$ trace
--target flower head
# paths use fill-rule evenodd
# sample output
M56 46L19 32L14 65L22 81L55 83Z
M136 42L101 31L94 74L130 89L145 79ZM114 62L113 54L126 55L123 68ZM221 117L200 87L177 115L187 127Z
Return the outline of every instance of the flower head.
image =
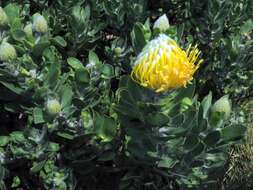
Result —
M180 48L174 40L163 34L160 34L157 38L152 40L146 45L142 51L138 56L133 68L131 75L132 79L137 82L142 86L147 87L156 91L157 92L162 92L166 91L170 89L178 88L184 86L193 79L193 75L198 68L200 64L203 60L198 59L200 52L196 46L192 47L191 46L185 51Z

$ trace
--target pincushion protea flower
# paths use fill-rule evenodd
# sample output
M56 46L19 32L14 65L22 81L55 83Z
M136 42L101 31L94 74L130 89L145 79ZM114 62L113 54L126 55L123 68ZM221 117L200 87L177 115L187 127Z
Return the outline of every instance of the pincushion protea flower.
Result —
M132 79L141 85L147 87L156 91L157 92L163 92L172 89L178 88L184 86L188 83L193 79L193 75L198 68L200 64L203 60L198 59L200 52L196 46L192 47L191 46L185 51L180 48L175 41L164 34L160 34L158 37L152 40L146 45L142 51L138 56L133 68L131 75Z

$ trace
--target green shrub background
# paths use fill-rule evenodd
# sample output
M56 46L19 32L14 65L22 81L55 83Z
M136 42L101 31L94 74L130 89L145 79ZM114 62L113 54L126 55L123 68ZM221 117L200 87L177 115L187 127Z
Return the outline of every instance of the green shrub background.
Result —
M252 83L253 45L252 41L253 17L253 0L208 0L204 1L192 0L86 0L29 0L6 0L0 2L8 17L8 26L0 28L0 41L6 40L15 47L18 56L14 61L0 62L0 189L10 189L37 190L41 189L70 190L114 190L217 189L251 189L253 185L251 168L252 156L251 148L252 144ZM146 43L157 36L159 32L152 29L154 21L163 14L167 15L171 26L165 33L174 39L184 48L191 43L197 44L202 53L201 57L204 61L193 82L186 87L161 94L157 94L134 83L129 76L134 60ZM35 12L46 17L49 29L46 34L33 32L32 37L24 32L24 27L33 21ZM213 105L217 100L229 96L232 107L230 117L226 118L224 113L214 111ZM60 103L50 111L48 104L51 99Z

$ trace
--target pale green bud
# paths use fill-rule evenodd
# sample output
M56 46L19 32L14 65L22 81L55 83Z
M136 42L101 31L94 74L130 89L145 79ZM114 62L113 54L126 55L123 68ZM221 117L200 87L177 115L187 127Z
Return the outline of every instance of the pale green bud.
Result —
M8 21L8 18L5 12L2 8L1 6L0 9L0 26L4 26L7 25Z
M52 100L48 100L46 106L47 111L50 115L54 116L58 114L61 110L61 105L58 100L54 99Z
M30 76L30 74L26 69L22 68L20 70L20 74L23 76Z
M2 42L2 44L0 46L0 60L3 61L7 61L14 60L17 56L16 51L13 45L12 45L7 42Z
M212 111L213 113L217 112L224 113L224 119L228 119L230 115L231 111L232 108L231 103L227 95L220 98L220 99L216 101L212 107Z
M117 56L121 55L122 51L123 51L122 48L118 47L117 47L113 49L115 50L114 51Z
M33 29L37 32L42 33L46 33L48 30L48 25L46 20L43 16L39 14L35 14L34 16L33 23Z
M169 21L165 13L164 15L160 16L155 22L153 27L154 29L158 29L163 32L167 30L168 29L170 25L169 26Z
M33 35L32 24L30 23L31 24L27 24L24 28L24 32L25 32L27 36L32 36Z

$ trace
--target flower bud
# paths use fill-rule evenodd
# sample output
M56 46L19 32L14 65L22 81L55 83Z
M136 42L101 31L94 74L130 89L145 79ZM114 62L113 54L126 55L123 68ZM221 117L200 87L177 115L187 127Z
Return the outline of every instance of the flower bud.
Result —
M43 16L39 14L35 14L34 16L33 23L33 29L37 32L42 33L46 33L48 30L48 25L46 20Z
M117 47L113 49L115 50L114 51L116 55L116 56L120 56L123 50L121 49L123 48Z
M61 105L58 100L54 99L52 100L48 100L46 106L47 111L50 115L54 116L58 114L61 110Z
M7 42L2 42L2 44L0 46L0 60L3 61L7 61L14 60L17 56L15 48L12 46L14 45L12 45Z
M165 13L164 15L160 16L155 22L153 28L156 29L156 28L160 30L162 32L166 31L169 27L170 25L169 26L169 21Z
M27 24L24 28L24 32L25 32L27 36L32 36L33 34L32 28L32 24L30 23L31 24Z
M21 68L20 70L20 74L23 76L27 76L26 77L30 76L30 74L25 68Z
M215 113L215 112L224 113L224 119L228 119L230 115L231 111L232 107L231 109L231 104L230 100L229 100L227 95L220 98L220 99L215 102L212 108L212 112Z
M5 26L8 22L8 18L5 12L2 8L1 6L0 8L0 26Z

